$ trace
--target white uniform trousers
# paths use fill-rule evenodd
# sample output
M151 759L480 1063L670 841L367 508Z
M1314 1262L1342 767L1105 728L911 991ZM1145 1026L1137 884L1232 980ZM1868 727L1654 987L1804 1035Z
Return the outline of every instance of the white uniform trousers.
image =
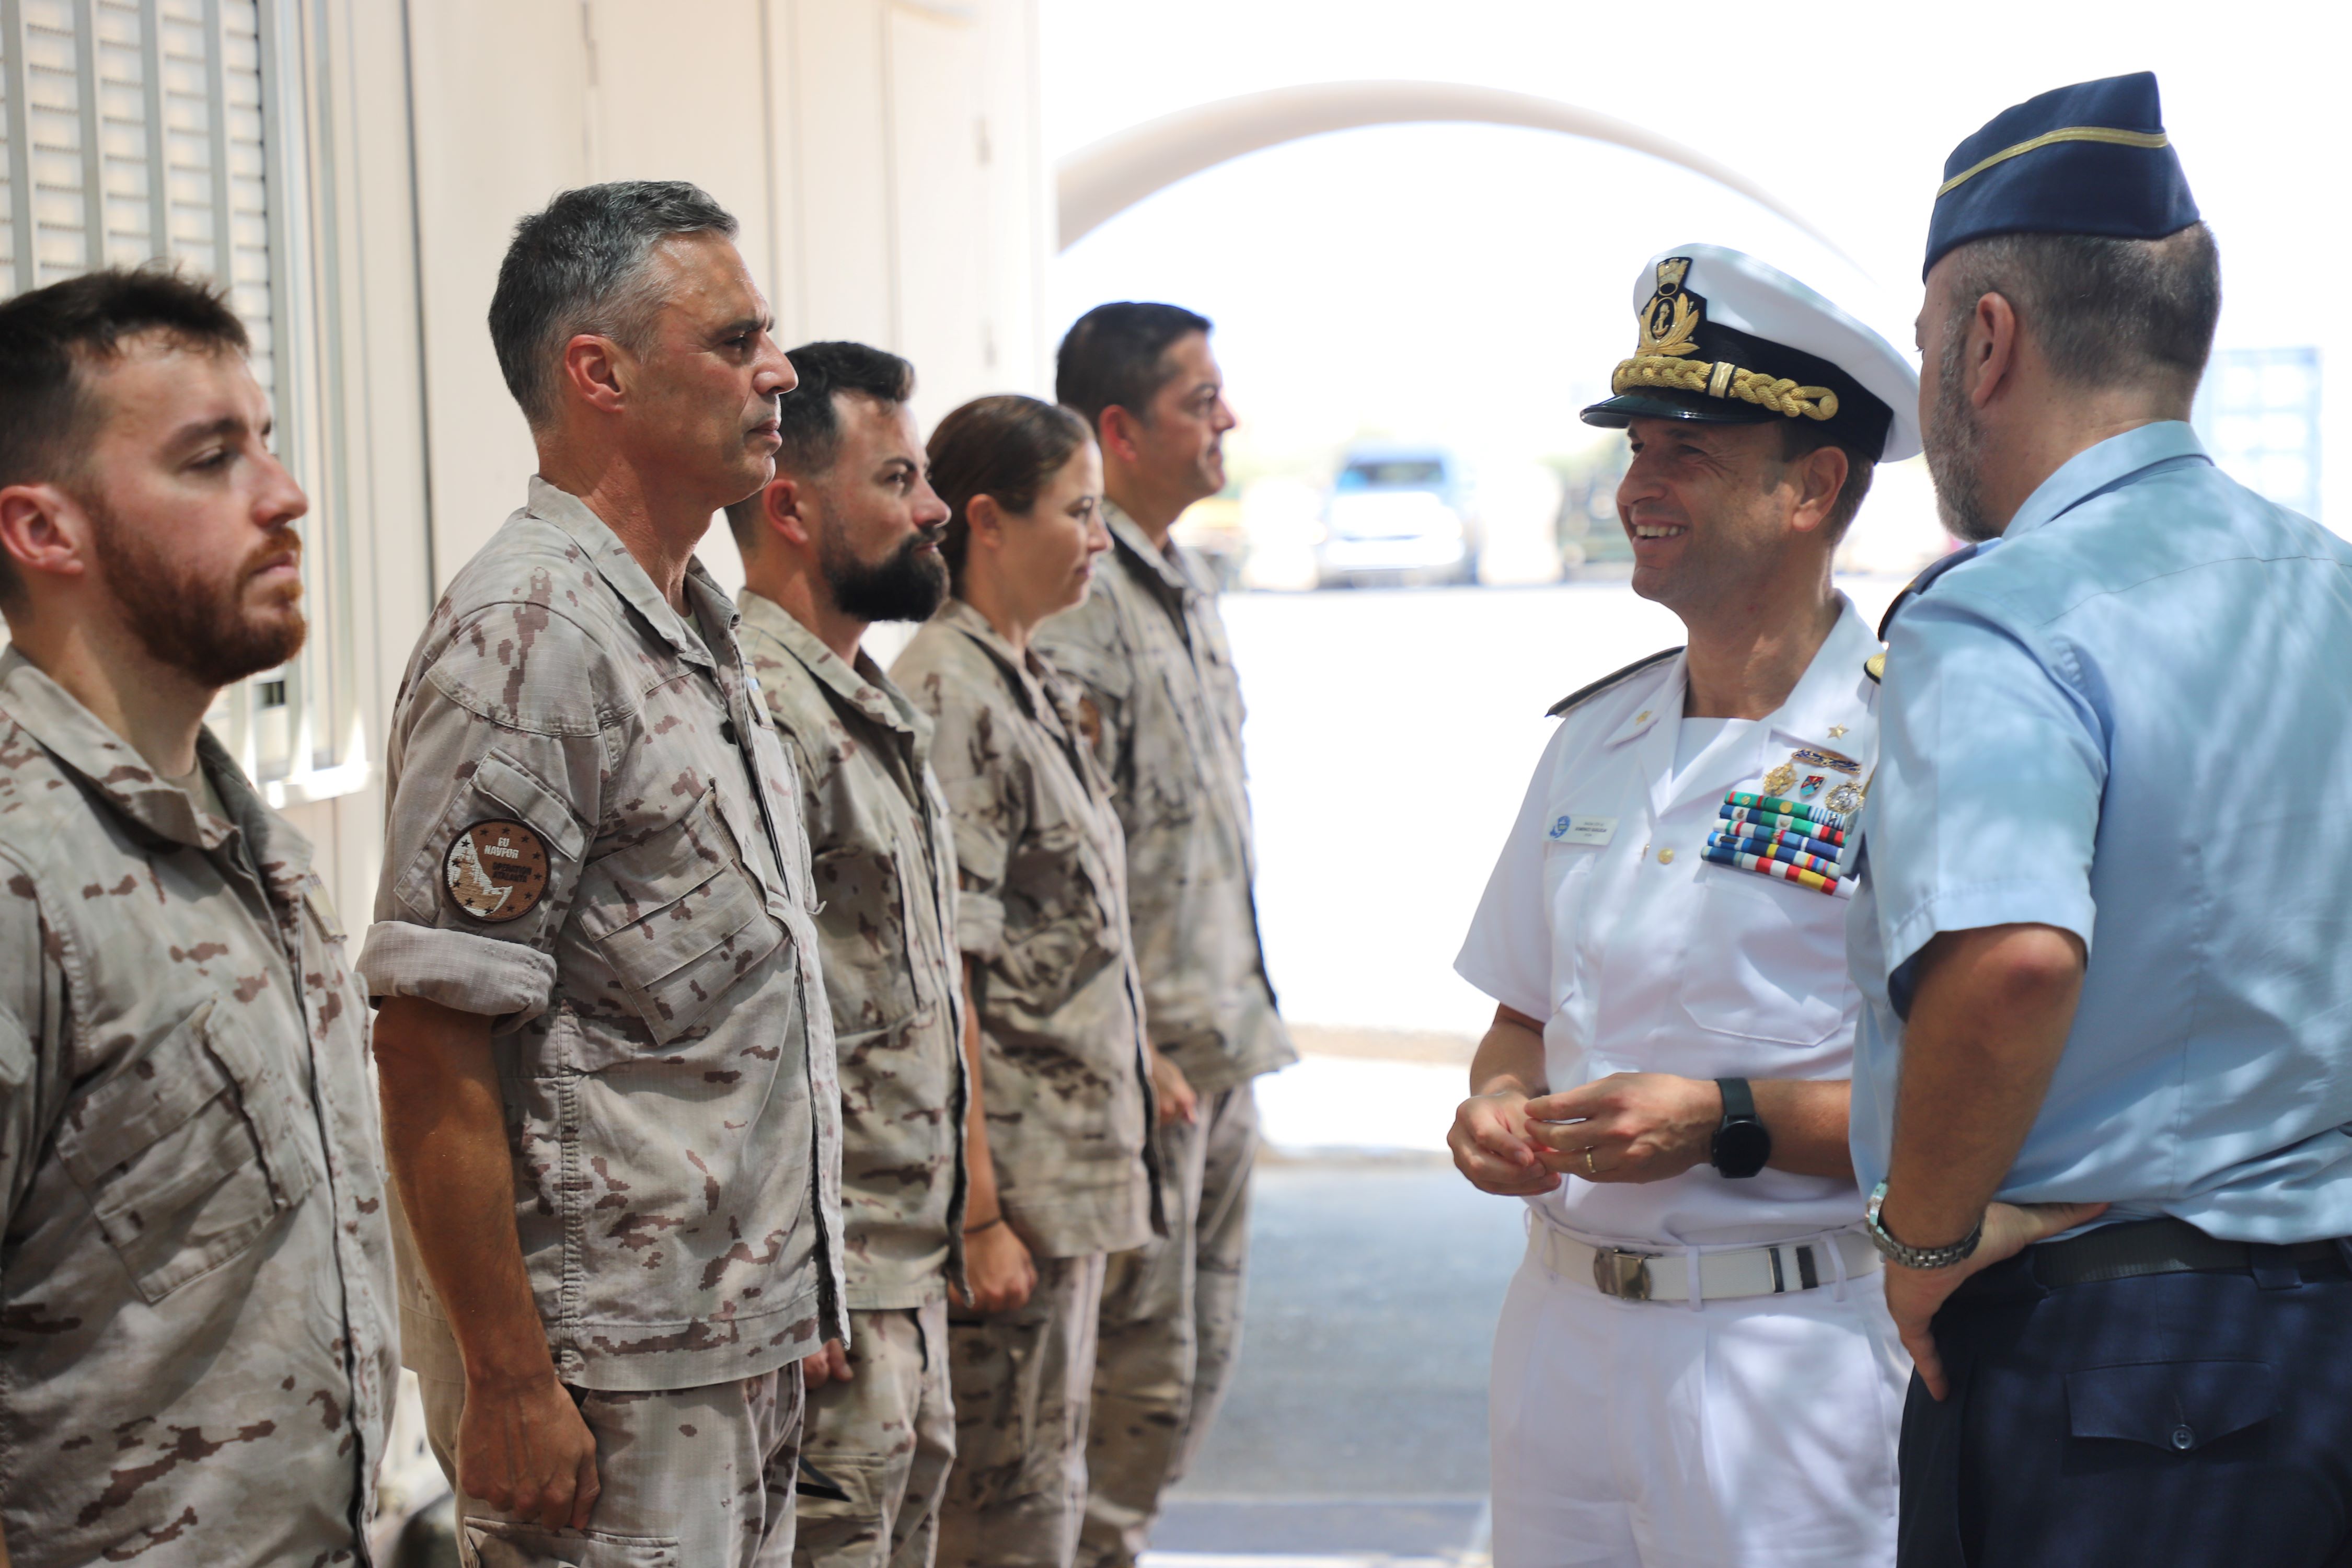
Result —
M1559 1278L1530 1256L1512 1281L1496 1331L1490 1395L1494 1568L1883 1568L1895 1561L1896 1448L1910 1364L1884 1302L1882 1272L1788 1295L1704 1302L1616 1300L1583 1281Z

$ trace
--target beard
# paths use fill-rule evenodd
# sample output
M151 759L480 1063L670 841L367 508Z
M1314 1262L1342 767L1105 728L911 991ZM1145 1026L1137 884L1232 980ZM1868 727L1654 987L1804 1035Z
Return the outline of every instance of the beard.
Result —
M1927 459L1936 492L1939 520L1949 533L1975 544L1999 537L2003 529L1991 525L1986 514L1980 474L1986 434L1966 394L1961 375L1967 317L1963 314L1948 325L1937 371L1937 393L1923 436Z
M944 532L944 525L934 525L918 532L877 564L860 562L827 530L820 553L820 567L836 609L845 616L866 622L927 621L944 600L949 588L949 571L936 546Z
M220 689L253 674L282 665L299 652L307 636L307 622L299 607L299 580L257 605L247 604L247 584L263 563L300 547L297 537L267 540L240 561L233 571L206 574L166 562L136 530L124 527L101 502L84 501L94 523L94 553L130 631L151 658L205 686Z

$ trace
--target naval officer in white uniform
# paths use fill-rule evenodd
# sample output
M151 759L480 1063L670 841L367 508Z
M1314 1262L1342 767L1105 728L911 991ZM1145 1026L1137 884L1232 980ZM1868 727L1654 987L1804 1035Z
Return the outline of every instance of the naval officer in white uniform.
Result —
M1617 504L1636 554L1634 591L1675 611L1690 638L1569 697L1461 952L1456 969L1498 1004L1450 1137L1457 1166L1479 1188L1528 1201L1531 1248L1507 1296L1495 1345L1490 1409L1496 1568L1606 1564L1712 1568L1892 1563L1895 1524L1895 1452L1908 1364L1886 1310L1847 1150L1850 1063L1859 1001L1845 970L1843 928L1853 886L1846 834L1876 763L1874 634L1832 584L1832 557L1879 463L1916 454L1916 374L1887 341L1796 280L1738 251L1692 244L1654 259L1635 285L1638 343L1586 422L1627 429L1633 454Z

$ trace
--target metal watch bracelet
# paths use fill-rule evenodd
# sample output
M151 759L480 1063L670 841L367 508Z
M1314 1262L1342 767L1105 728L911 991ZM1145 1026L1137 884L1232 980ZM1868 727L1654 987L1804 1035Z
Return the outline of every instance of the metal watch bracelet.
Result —
M1969 1234L1957 1243L1933 1247L1914 1247L1895 1239L1881 1224L1880 1214L1889 1185L1882 1179L1874 1189L1865 1206L1866 1230L1874 1247L1889 1262L1916 1270L1935 1270L1953 1267L1968 1259L1977 1248L1984 1232L1982 1216Z

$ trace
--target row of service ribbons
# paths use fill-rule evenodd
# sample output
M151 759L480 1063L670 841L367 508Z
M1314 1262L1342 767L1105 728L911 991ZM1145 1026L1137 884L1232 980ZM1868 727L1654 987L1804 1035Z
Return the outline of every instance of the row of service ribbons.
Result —
M1736 789L1728 793L1717 814L1722 826L1710 833L1705 853L1707 860L1788 881L1830 896L1851 898L1855 884L1843 861L1848 852L1849 817L1825 806Z

